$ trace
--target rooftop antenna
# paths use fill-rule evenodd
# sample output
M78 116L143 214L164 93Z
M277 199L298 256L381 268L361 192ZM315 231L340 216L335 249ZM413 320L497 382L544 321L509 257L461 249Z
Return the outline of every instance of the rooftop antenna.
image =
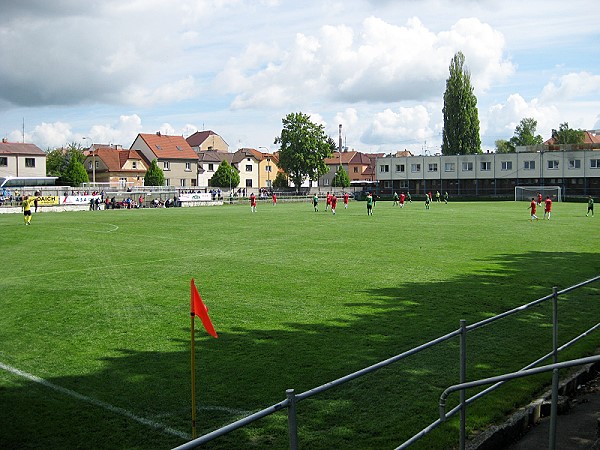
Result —
M22 127L22 138L24 144L25 142L25 131L24 133L25 123L24 118L23 116Z

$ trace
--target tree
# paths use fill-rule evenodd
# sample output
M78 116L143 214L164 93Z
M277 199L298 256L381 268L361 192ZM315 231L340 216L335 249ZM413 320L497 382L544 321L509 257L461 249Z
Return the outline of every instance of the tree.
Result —
M85 159L82 148L78 143L69 143L66 148L64 147L58 148L53 150L47 149L46 168L46 172L47 176L54 176L59 177L58 182L65 182L63 176L67 169L72 158L77 158L82 164Z
M335 187L340 187L345 188L350 186L350 179L348 174L343 167L344 166L339 165L335 175L332 181L332 186Z
M523 118L515 129L514 135L508 142L513 152L516 151L516 146L524 146L539 145L543 143L543 138L539 135L535 135L537 125L537 121L532 118Z
M288 188L289 186L288 180L287 176L283 173L282 172L278 172L275 179L273 183L273 187L276 188Z
M552 136L555 144L579 144L584 142L585 136L585 132L579 128L578 130L570 129L567 122L559 125L559 130L552 129Z
M165 180L164 174L163 170L158 167L157 161L155 158L151 163L149 167L144 176L144 186L164 186Z
M288 114L282 121L283 128L280 136L275 139L275 144L280 144L279 165L287 174L298 190L302 183L307 177L314 181L327 172L328 168L324 160L331 155L330 143L322 125L318 125L310 121L310 116L300 112Z
M481 153L480 125L478 117L477 100L474 94L470 79L470 74L464 67L465 56L460 51L455 54L449 67L450 75L446 82L446 90L444 94L444 102L443 111L444 126L442 136L442 155L471 154Z
M73 155L70 159L69 163L66 169L60 178L62 182L74 187L80 186L83 183L89 182L89 177L87 172L83 164L77 156Z
M502 154L503 153L512 153L515 151L513 147L511 147L509 142L505 140L501 139L495 141L496 149L496 153Z
M237 170L232 166L224 159L220 164L218 168L212 177L209 182L210 186L223 188L228 187L237 187L240 182L240 176Z

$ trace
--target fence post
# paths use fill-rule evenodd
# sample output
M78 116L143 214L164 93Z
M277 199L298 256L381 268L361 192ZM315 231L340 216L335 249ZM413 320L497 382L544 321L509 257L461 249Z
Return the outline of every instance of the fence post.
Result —
M552 379L551 419L550 422L549 449L554 450L556 443L556 431L558 395L559 375L558 369L554 369ZM553 303L553 347L552 351L553 359L553 363L558 363L558 296L557 291L559 290L554 285L553 290L552 305Z
M460 321L460 366L459 373L460 383L466 383L466 370L467 366L466 359L466 336L467 338L466 320L462 319ZM466 393L464 388L460 392L460 403L461 407L460 412L460 439L459 437L460 450L465 450L466 442Z
M298 450L297 422L296 413L296 406L295 389L287 389L286 392L286 396L289 402L288 407L288 429L290 450Z

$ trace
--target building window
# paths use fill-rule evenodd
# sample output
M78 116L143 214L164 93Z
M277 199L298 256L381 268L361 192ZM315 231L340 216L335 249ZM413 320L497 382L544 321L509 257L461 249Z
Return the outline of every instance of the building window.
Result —
M92 170L93 168L93 164L91 160L88 165L88 170Z
M35 166L35 158L25 158L25 167L32 168L36 167Z
M247 166L246 164L246 172L252 172L252 165L248 164Z
M405 171L405 165L403 164L397 164L396 167L396 172L399 172L404 173Z
M512 161L502 161L501 164L501 170L503 171L507 171L512 170Z
M133 161L135 162L132 162L132 167L133 169L137 169L137 162Z
M580 169L581 167L581 160L577 159L570 159L568 162L568 168L571 169Z
M380 165L380 172L383 173L388 173L389 171L389 165Z
M324 180L324 186L329 186L330 184L330 180L326 178Z
M524 170L535 170L535 161L533 160L529 160L531 161L524 161Z
M419 172L421 171L421 167L420 163L414 163L416 164L411 164L411 172L414 173Z
M186 185L186 180L184 179L180 179L180 187L185 187Z
M429 163L428 166L428 172L437 172L438 170L438 164L436 163Z
M487 161L482 161L480 165L480 170L483 171L491 171L491 162Z
M196 187L197 185L197 180L195 179L191 179L191 186Z
M8 157L0 157L0 166L5 167L9 166L8 165Z
M463 162L462 165L462 170L463 172L468 171L473 171L473 162Z
M214 165L213 163L209 163L208 166L208 171L212 172L213 170L214 172Z
M252 179L246 179L245 184L247 188L251 188L252 186Z
M590 162L590 168L595 169L596 169L600 168L600 159L591 159Z
M384 188L387 189L391 189L392 187L392 182L389 180L385 180L384 183Z
M163 161L163 170L170 170L170 162L168 161Z
M268 165L266 167L265 165L265 170L266 172L271 173L272 171L272 166Z
M455 170L455 163L451 163L447 162L446 164L445 162L445 172L454 172Z
M185 165L185 171L191 171L191 162L186 162Z
M359 167L354 167L353 170L354 173L359 173Z
M165 178L164 182L164 186L170 186L170 180L171 179Z
M548 160L547 163L547 168L552 170L560 168L559 167L559 161L557 160Z

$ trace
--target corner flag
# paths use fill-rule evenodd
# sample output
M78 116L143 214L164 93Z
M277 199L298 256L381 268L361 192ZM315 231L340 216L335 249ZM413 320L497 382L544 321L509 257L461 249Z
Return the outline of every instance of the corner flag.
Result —
M215 330L208 314L208 309L203 302L192 278L191 281L191 315L199 317L201 320L203 325L207 332L215 338L219 338Z

